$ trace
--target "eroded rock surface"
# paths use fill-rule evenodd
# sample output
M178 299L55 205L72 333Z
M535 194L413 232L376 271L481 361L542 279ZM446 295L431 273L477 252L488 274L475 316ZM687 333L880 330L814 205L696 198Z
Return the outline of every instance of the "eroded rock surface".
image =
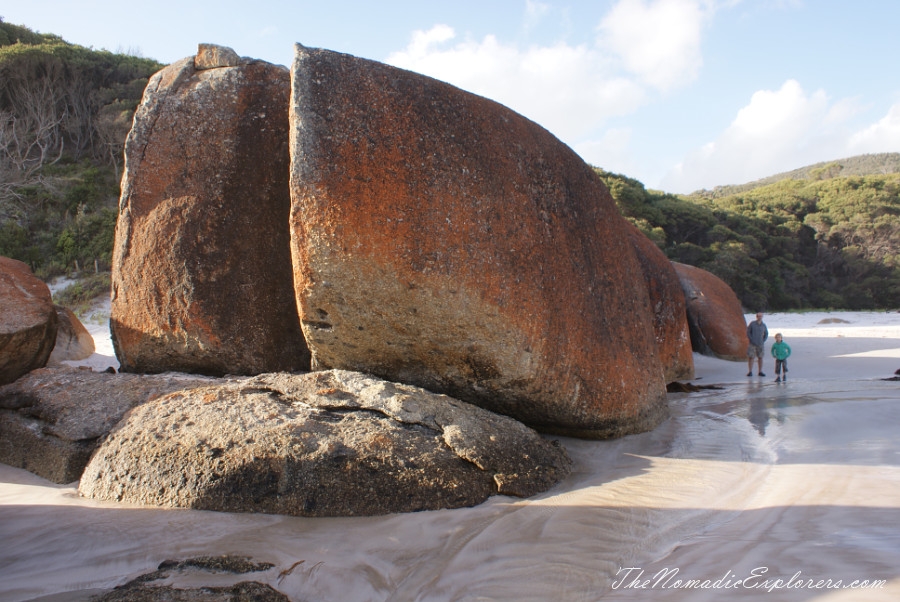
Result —
M10 383L32 370L45 366L55 344L58 327L58 318L48 286L35 276L25 263L5 257L0 257L0 385Z
M629 223L627 226L630 239L635 248L649 295L653 312L653 327L660 356L665 372L665 379L667 383L685 379L692 379L694 375L693 355L684 294L678 275L672 263L656 245L635 227Z
M564 450L518 422L445 396L351 372L334 370L300 375L267 374L214 386L174 393L134 408L93 455L78 488L83 496L141 504L236 512L257 512L309 516L372 515L475 505L496 494L530 496L549 489L569 472L570 461Z
M233 49L214 44L206 44L202 43L198 45L198 51L194 58L194 69L201 70L225 67L235 67L240 65L243 61Z
M199 54L168 66L150 79L125 146L125 167L112 270L111 332L117 356L124 371L149 373L175 371L215 375L308 370L309 353L302 335L293 295L289 241L289 164L288 125L289 73L285 68L255 60L236 60L232 50L203 45Z
M214 380L180 374L143 375L99 373L63 366L35 370L11 384L0 387L0 462L29 471L56 483L69 483L79 479L100 437L108 433L129 409L156 397L181 389L208 385Z
M674 262L674 266L681 282L687 305L687 312L692 346L694 351L728 360L737 361L746 360L747 345L746 326L742 307L735 293L724 281L707 271L696 267Z
M543 431L590 437L610 437L652 429L666 416L664 373L654 339L652 311L638 262L612 198L599 177L576 154L541 127L498 104L421 75L339 53L297 46L292 73L292 209L291 226L297 301L315 367L357 370L439 391L523 421Z

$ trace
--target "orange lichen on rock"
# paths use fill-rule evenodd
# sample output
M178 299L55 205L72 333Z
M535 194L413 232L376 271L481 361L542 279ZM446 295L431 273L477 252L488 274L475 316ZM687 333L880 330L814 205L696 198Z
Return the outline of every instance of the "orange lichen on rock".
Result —
M498 104L426 77L348 55L298 46L292 73L291 132L291 230L297 303L315 367L357 370L443 392L520 419L542 430L598 438L651 429L666 415L664 376L653 333L653 315L641 269L624 225L605 186L588 165L543 128Z
M667 383L684 379L691 380L694 375L693 356L684 295L678 275L672 263L656 245L633 225L627 222L627 230L631 241L635 248L650 298L653 314L653 327Z
M43 281L36 277L24 262L0 256L0 385L11 383L28 372L45 365L55 345L58 328L58 316L48 287Z
M697 352L739 362L746 359L747 346L746 325L742 308L739 300L733 290L723 281L709 272L700 268L678 263L673 263L682 285L687 305L687 312L693 350Z
M288 220L290 206L288 129L289 71L261 61L239 60L232 51L201 46L201 54L172 64L151 78L125 147L126 164L113 259L111 329L117 356L124 370L139 372L183 371L210 374L244 374L309 368L309 353L302 336L293 296Z

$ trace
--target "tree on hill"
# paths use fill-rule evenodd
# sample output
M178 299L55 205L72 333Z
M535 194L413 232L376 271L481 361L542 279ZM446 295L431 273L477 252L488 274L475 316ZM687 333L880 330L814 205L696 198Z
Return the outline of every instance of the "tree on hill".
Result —
M5 46L19 43L32 45L41 43L55 36L49 36L37 33L25 27L11 24L4 22L4 18L0 15L0 46Z
M108 263L111 250L93 243L112 237L119 179L124 141L148 77L163 66L158 62L134 56L94 50L67 43L56 35L34 33L26 27L7 24L0 19L0 253L28 262L32 267L49 273L94 260Z
M823 162L781 173L744 184L719 186L710 191L704 190L695 192L690 196L700 196L706 198L717 198L749 191L759 187L779 182L786 179L797 180L821 180L837 177L843 177L873 175L886 175L900 173L900 153L877 153L861 155L833 161Z
M781 180L743 192L714 198L702 195L680 196L646 190L641 183L623 176L597 170L607 184L623 215L653 239L672 260L701 267L719 276L733 288L746 309L782 310L805 308L874 309L900 306L900 174Z

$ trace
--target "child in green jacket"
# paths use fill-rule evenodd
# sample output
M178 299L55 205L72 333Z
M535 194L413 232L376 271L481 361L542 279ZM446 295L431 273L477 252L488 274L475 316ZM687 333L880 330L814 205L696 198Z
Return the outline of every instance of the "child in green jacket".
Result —
M789 345L783 341L782 333L775 334L775 342L771 348L771 354L775 359L775 369L776 377L775 382L787 381L787 359L791 354L791 349Z

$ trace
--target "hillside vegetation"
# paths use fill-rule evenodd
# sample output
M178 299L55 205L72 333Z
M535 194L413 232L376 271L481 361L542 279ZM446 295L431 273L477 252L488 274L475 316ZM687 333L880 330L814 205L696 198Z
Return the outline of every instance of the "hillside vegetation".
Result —
M719 186L711 190L703 190L695 192L690 196L699 196L705 198L718 198L749 191L755 188L772 184L788 179L799 180L811 180L818 181L838 177L877 175L884 175L900 173L900 153L880 153L860 155L835 161L822 162L764 178L746 184Z
M94 50L67 43L57 36L37 33L25 28L0 21L0 254L24 261L44 277L87 265L101 267L109 264L113 240L124 140L130 128L133 115L149 76L163 66L159 62L134 56Z
M596 169L609 187L623 215L650 237L672 260L705 268L729 283L748 311L814 308L866 309L899 307L900 298L900 153L855 157L811 166L739 186L727 186L683 196L648 190L637 180ZM45 278L75 269L107 268L111 259L124 141L148 77L164 65L150 59L75 46L54 35L41 34L0 20L0 254L28 262L37 274Z
M623 214L653 240L672 260L701 267L719 276L733 288L747 311L813 308L862 310L900 307L900 174L839 176L820 179L785 179L723 196L700 194L680 196L646 190L639 181L599 170Z

